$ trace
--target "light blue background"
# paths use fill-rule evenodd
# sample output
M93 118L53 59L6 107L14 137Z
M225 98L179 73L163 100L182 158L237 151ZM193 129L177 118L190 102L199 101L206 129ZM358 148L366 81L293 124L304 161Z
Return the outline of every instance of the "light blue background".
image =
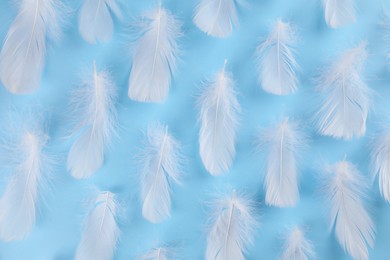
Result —
M60 43L53 45L48 52L46 67L39 91L33 95L21 96L10 95L0 83L0 110L1 128L10 108L20 108L39 103L48 114L48 121L51 138L50 148L59 160L53 175L53 191L42 194L46 199L46 205L41 208L37 223L29 236L23 241L7 243L0 242L0 260L23 259L37 260L54 259L72 259L80 237L85 210L84 203L91 195L91 188L95 185L101 189L108 189L118 194L126 209L122 223L122 233L115 259L130 259L152 247L163 243L180 242L183 259L203 259L206 243L206 221L208 214L205 204L215 190L228 186L253 195L253 199L260 203L261 227L256 231L255 244L248 252L247 259L276 259L281 249L281 237L286 228L297 224L303 226L314 245L319 259L349 259L327 228L326 210L317 191L319 187L318 176L324 163L333 163L345 158L356 164L364 175L369 175L368 142L370 137L386 119L390 104L390 79L385 57L386 52L381 25L382 5L388 4L387 0L357 0L358 11L356 23L338 30L329 29L324 21L320 0L247 0L249 7L239 7L240 25L229 39L217 39L209 37L194 27L191 18L197 1L173 0L163 1L163 5L173 12L183 23L184 36L181 40L183 56L166 102L162 104L148 104L133 102L127 98L127 83L131 65L127 48L127 36L131 19L147 9L155 7L155 1L122 0L121 4L127 11L125 22L117 23L114 38L109 43L92 46L84 42L78 34L76 13L69 13L68 23ZM63 138L70 126L66 119L66 111L70 92L77 87L82 71L91 66L93 60L97 60L98 68L109 68L119 89L118 108L120 128L103 166L91 179L80 181L72 179L66 170L66 154L72 142ZM354 46L367 38L369 55L365 73L368 85L378 94L373 97L374 111L369 115L366 137L357 140L342 141L316 135L311 127L310 119L315 109L316 103L313 80L319 69L345 50ZM205 171L199 156L197 136L199 128L196 109L194 105L200 82L220 69L225 58L229 59L227 68L233 72L242 109L241 125L238 130L237 147L237 156L230 171L222 177L212 177ZM168 124L171 132L183 145L187 161L184 184L173 189L173 202L172 217L159 225L150 224L142 218L138 193L136 173L133 169L131 160L141 146L142 132L150 122L157 121ZM264 206L262 163L253 155L254 143L258 130L280 120L284 115L298 120L311 137L310 147L303 157L305 162L301 172L301 199L295 208L283 209ZM257 83L253 55L260 38L264 38L278 17L290 22L298 29L300 37L296 48L298 62L301 66L299 90L297 94L285 97L269 95L262 91ZM390 259L390 208L380 196L376 182L372 189L371 212L377 228L377 241L374 249L370 251L370 259ZM0 0L0 43L3 41L16 10L9 0ZM74 0L66 3L75 11L78 7L78 1ZM6 183L7 178L2 178L1 191Z

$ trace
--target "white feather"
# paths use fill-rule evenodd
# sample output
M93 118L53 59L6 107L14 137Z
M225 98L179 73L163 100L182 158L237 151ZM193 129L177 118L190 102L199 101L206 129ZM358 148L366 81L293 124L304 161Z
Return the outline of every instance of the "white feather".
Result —
M105 149L108 145L111 137L115 131L116 125L116 110L114 105L116 96L116 87L107 71L97 71L95 65L93 71L85 81L82 86L73 93L71 104L73 116L78 125L79 135L69 151L67 163L67 169L71 172L72 176L78 179L87 178L100 168L104 161L104 155Z
M238 26L239 22L238 21L236 4L237 0L200 0L199 4L197 5L193 19L194 24L202 31L212 36L217 37L226 37L230 36L234 27Z
M335 62L330 68L325 71L319 80L319 89L323 96L322 104L315 116L317 123L317 131L322 135L331 136L337 138L350 139L353 137L360 137L364 135L366 131L366 121L370 106L370 100L372 91L368 88L362 77L364 63L367 57L365 47L366 43L362 43L356 47L345 52L340 59Z
M356 19L355 0L322 0L322 2L325 14L325 20L328 25L333 28L338 28L351 23L355 22Z
M369 260L368 250L368 246L373 247L375 242L375 228L372 220L364 206L364 200L367 193L367 181L360 174L357 168L349 162L345 161L341 161L334 165L330 166L327 170L327 180L324 184L327 202L331 205L329 214L330 220L330 229L334 229L337 240L343 249L349 253L355 260Z
M216 176L228 171L233 162L236 153L235 149L236 129L238 124L237 120L240 107L236 97L236 93L234 89L234 81L231 73L225 72L226 62L225 60L225 66L213 79L205 83L203 91L198 100L198 105L200 108L199 120L201 124L199 136L200 154L202 161L207 171L212 175Z
M158 247L150 250L137 259L140 260L168 260L177 259L177 258L173 249L169 247Z
M9 30L5 39L3 47L0 54L0 79L7 90L15 94L23 94L30 93L36 90L39 86L42 72L44 67L47 45L46 41L48 37L55 38L59 35L59 18L56 8L57 0L21 0L19 4L19 11Z
M120 231L116 219L120 210L120 208L114 194L108 191L105 191L98 194L93 207L89 213L86 219L83 233L77 249L75 260L108 260L113 259L118 240L120 236Z
M248 248L253 242L253 237L254 231L258 224L254 214L254 205L251 200L243 196L237 195L235 190L231 196L218 198L214 202L214 206L212 214L211 224L207 239L207 246L205 258L207 260L244 260Z
M37 204L39 191L45 177L43 174L46 172L49 160L46 154L45 149L49 137L43 131L40 126L34 126L30 125L24 128L19 125L22 129L21 135L6 145L7 155L8 159L6 163L9 164L12 176L0 200L0 238L5 241L20 240L24 238L28 235L35 223L36 219Z
M258 46L257 53L257 66L259 74L259 81L263 89L267 92L278 95L287 95L296 92L298 81L296 74L296 70L298 69L298 65L295 59L294 52L292 47L296 39L295 33L292 27L287 23L278 20L273 30L267 39Z
M295 228L290 231L286 237L283 249L283 253L280 259L283 260L307 260L314 259L315 255L313 247L310 241L306 239L303 231L299 228Z
M264 186L265 186L266 196L265 200L266 204L281 207L290 207L295 205L299 200L298 175L298 156L305 144L305 139L303 135L300 131L299 125L295 122L290 122L288 118L285 118L281 123L273 127L262 132L259 139L260 143L259 149L266 151L267 153L268 160Z
M142 156L139 160L141 164L141 175L140 175L142 205L142 214L144 218L153 223L159 223L170 216L171 206L171 184L178 184L180 181L181 148L177 140L168 133L168 127L158 124L154 125L150 125L147 130L147 141L143 150Z
M167 10L160 6L154 10L144 14L141 26L139 29L139 37L134 44L134 49L132 59L132 66L130 74L128 94L129 98L141 102L163 102L168 94L172 76L175 72L179 51L178 38L182 35L179 21Z
M117 0L84 0L84 3L80 11L79 18L79 31L84 40L89 43L94 44L98 41L108 41L112 36L114 28L113 21L110 11L111 13L121 19L121 11L116 1Z

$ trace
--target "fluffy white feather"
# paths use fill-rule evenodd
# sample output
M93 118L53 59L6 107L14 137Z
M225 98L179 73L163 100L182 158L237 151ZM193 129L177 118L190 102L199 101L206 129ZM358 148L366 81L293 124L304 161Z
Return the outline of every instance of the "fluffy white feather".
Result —
M167 10L160 6L154 10L148 12L143 15L143 19L139 31L139 36L134 45L132 59L132 66L130 74L128 94L129 98L141 102L160 102L164 101L169 91L172 76L175 72L179 53L178 39L181 35L181 26L178 20Z
M0 55L0 79L7 90L15 94L24 94L33 92L38 88L45 61L47 43L46 41L48 37L55 39L58 35L60 29L59 24L59 16L57 12L57 0L20 0L18 13L7 34Z
M89 43L94 44L98 41L107 41L111 38L113 33L114 27L112 18L111 13L120 18L121 18L121 11L116 1L117 0L84 0L84 3L80 11L79 18L79 31L84 40Z
M237 194L234 190L232 195L218 198L214 201L210 228L207 239L207 245L205 259L208 260L244 260L248 248L253 242L253 233L258 224L255 216L253 202L248 198Z
M72 146L69 152L67 162L67 168L73 176L78 179L87 178L91 176L94 172L100 168L104 161L104 155L105 149L108 145L111 137L115 131L117 121L116 116L115 102L116 94L116 87L107 71L97 71L94 64L93 71L84 81L82 86L74 91L71 102L72 111L72 115L77 123L77 132L79 132L77 139Z
M175 255L174 249L169 247L158 247L150 250L138 258L138 260L168 260L177 259Z
M238 122L238 114L240 107L236 97L236 93L234 89L234 81L231 73L226 72L226 60L225 66L213 79L205 83L204 89L199 98L198 105L200 109L199 120L201 125L199 134L200 156L207 171L212 175L216 176L228 171L233 162L236 153L235 148L236 130Z
M355 0L322 0L322 2L325 14L325 20L328 25L333 28L338 28L351 23L355 22L356 18L355 17L356 15Z
M147 130L147 141L144 147L142 157L138 160L141 164L141 172L140 176L142 205L142 214L144 218L153 223L159 223L170 216L171 206L171 184L178 184L180 181L181 148L179 142L172 136L168 132L168 127L158 124L150 125Z
M263 89L267 92L278 95L287 95L295 92L297 89L298 80L296 74L296 70L298 69L298 65L295 59L293 45L296 39L295 33L290 24L278 20L273 30L265 41L258 46L257 53L257 66L259 74L259 81Z
M283 249L283 253L280 259L283 260L307 260L314 259L315 255L313 247L310 241L307 240L303 231L296 227L289 231L286 237Z
M29 125L23 128L19 125L16 131L22 128L20 136L16 132L12 133L17 137L5 145L6 152L7 164L2 166L9 166L11 177L0 200L0 238L6 241L19 240L24 238L28 235L35 223L36 219L36 211L39 191L45 178L44 174L47 170L49 158L46 154L45 149L49 138L39 125Z
M305 139L303 133L301 133L299 126L296 122L292 122L286 117L281 123L262 132L259 139L260 144L259 149L266 151L268 160L267 165L267 170L264 183L266 195L265 200L266 204L281 207L290 207L295 205L299 200L298 173L298 160L299 154L305 145Z
M120 236L120 231L116 219L120 210L120 208L114 194L108 191L105 191L98 194L93 207L89 213L86 219L83 233L77 249L75 260L87 260L91 259L98 260L109 260L113 258L118 240Z
M364 135L366 131L366 121L370 106L371 96L372 91L367 86L362 77L364 63L367 57L365 47L367 43L363 42L356 47L345 52L331 67L326 70L320 78L318 87L323 97L322 103L315 116L317 123L317 131L322 135L331 136L337 138L350 139L353 137L360 137Z
M364 200L367 193L367 181L361 175L357 168L352 164L344 160L328 167L326 171L327 178L324 184L326 199L330 206L329 219L330 217L330 229L334 229L337 240L343 249L349 253L355 260L369 260L368 250L368 246L373 247L375 242L375 229L374 224L364 205Z

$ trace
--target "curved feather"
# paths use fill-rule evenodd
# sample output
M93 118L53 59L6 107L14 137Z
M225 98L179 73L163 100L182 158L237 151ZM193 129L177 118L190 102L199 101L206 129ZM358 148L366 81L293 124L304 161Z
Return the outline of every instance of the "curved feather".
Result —
M116 96L116 86L112 81L108 72L104 71L98 72L95 65L92 75L86 79L82 87L78 89L73 93L72 102L72 113L79 126L82 130L77 139L72 146L69 152L67 162L67 169L71 172L72 176L78 179L87 178L100 168L104 161L104 152L110 141L112 135L115 131L116 125L116 110L114 105Z
M181 35L180 22L167 10L160 7L150 12L144 13L144 22L140 29L139 37L134 44L134 50L132 58L132 66L130 74L128 94L129 98L141 102L160 102L164 100L168 94L172 75L175 73L177 61L179 54L179 47L177 41Z
M177 259L175 256L174 251L172 248L166 247L158 247L150 250L137 259L140 260L166 260Z
M353 137L360 137L364 135L366 131L366 122L368 113L370 106L370 99L372 91L368 88L362 77L363 66L367 56L364 42L356 47L348 51L334 64L323 74L319 81L320 82L319 89L323 94L323 98L321 106L315 116L317 123L317 131L322 135L331 136L337 138L350 139Z
M98 195L95 201L94 208L89 213L86 219L84 230L78 246L75 258L77 260L84 260L88 259L101 260L108 260L113 259L116 247L120 234L120 230L117 224L116 219L119 210L119 206L114 194L108 191L104 191Z
M338 28L351 23L355 22L356 10L354 0L322 0L323 5L325 14L325 20L328 25L333 28Z
M283 253L280 259L283 260L307 260L314 259L315 255L313 247L311 243L305 237L304 232L300 229L296 227L290 231L286 238L283 249Z
M168 132L167 126L156 124L148 127L147 134L147 142L144 149L142 158L140 160L142 169L141 174L141 195L143 203L142 208L142 214L144 218L153 223L158 223L170 216L171 206L171 184L174 183L178 184L180 181L180 144Z
M263 89L267 92L278 95L287 95L296 92L298 81L296 74L296 70L298 69L298 65L295 59L294 52L292 47L296 39L295 33L289 24L278 20L273 30L267 39L259 45L257 52L257 65L259 73L259 81Z
M80 11L79 18L79 31L84 40L89 43L94 44L98 41L107 41L112 38L113 30L113 20L110 11L116 16L120 18L121 16L121 10L117 4L116 0L85 0L83 5Z
M330 228L334 228L337 240L343 249L349 253L354 259L361 260L369 260L368 250L368 246L373 247L375 240L375 228L372 220L364 206L364 199L367 189L366 185L367 181L360 176L360 173L354 165L346 161L342 161L329 167L328 171L329 177L325 185L326 197L330 205Z
M56 37L59 32L59 21L56 6L57 0L21 0L19 6L19 11L6 36L0 55L0 79L7 90L15 94L25 94L33 92L38 88L45 62L46 50L46 41L47 37Z
M240 106L236 98L236 94L234 88L234 81L231 73L226 73L225 68L220 72L210 81L205 83L205 87L198 101L200 109L200 114L199 114L201 126L199 135L200 155L203 163L206 169L210 174L215 176L220 175L229 170L235 156L235 147L236 129L238 124L237 119Z

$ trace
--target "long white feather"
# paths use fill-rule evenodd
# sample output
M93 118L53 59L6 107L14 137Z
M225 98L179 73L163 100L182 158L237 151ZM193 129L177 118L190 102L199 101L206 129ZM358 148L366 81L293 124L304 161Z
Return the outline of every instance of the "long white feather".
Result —
M325 14L325 20L328 25L333 28L338 28L351 23L355 22L356 18L356 13L355 0L322 0L322 2Z
M257 51L257 65L261 87L267 92L278 95L287 95L296 92L298 81L296 74L296 70L299 68L295 58L293 46L296 39L295 33L290 24L278 20L273 30L267 39L258 46Z
M225 66L213 79L205 83L203 91L198 100L198 105L200 108L199 120L201 124L199 136L200 154L202 161L207 171L212 175L216 176L228 171L233 162L236 153L235 148L236 130L238 123L238 113L240 110L240 106L236 97L236 93L234 89L234 81L231 73L226 72L226 60Z
M266 204L281 207L290 207L295 205L299 200L298 173L298 161L300 152L305 145L305 139L303 133L299 130L299 126L296 122L292 122L286 117L281 123L262 132L259 139L260 144L259 149L266 151L267 153L268 160L264 186L265 186L266 196L265 200Z
M207 246L205 258L207 260L244 260L248 248L253 242L253 233L258 224L254 212L254 203L249 198L238 195L234 191L232 195L218 198L214 202L210 230L207 239Z
M324 185L327 201L330 206L330 210L329 214L330 220L330 229L334 229L337 240L343 249L349 253L355 260L369 260L368 250L368 246L373 247L375 242L375 228L370 216L364 206L364 200L367 193L367 181L361 175L357 168L352 164L344 160L328 167L326 174L328 175Z
M367 86L362 77L363 66L367 56L365 48L366 44L364 41L356 47L345 52L330 68L326 70L320 78L318 87L323 96L322 104L315 116L317 123L317 131L322 135L331 136L337 138L350 139L353 137L360 137L364 135L366 131L366 121L370 106L371 96L372 91Z
M116 199L114 194L108 191L98 193L93 207L89 213L86 219L83 233L77 249L75 260L87 260L91 259L98 260L109 260L113 258L120 235L120 231L116 219L120 211L120 207Z
M30 93L36 90L39 86L42 72L45 64L45 60L47 45L47 38L57 39L60 30L59 21L59 17L56 4L60 3L56 0L21 0L19 4L19 11L8 32L3 45L0 55L0 79L7 90L15 94L23 94Z
M315 255L313 246L310 241L307 240L303 231L296 227L289 232L285 239L282 256L279 258L282 260L307 260L314 259Z
M6 241L19 240L24 238L28 235L35 223L39 191L45 177L44 175L47 170L48 164L50 160L45 151L46 146L49 138L40 126L30 125L22 128L21 136L10 142L6 147L9 166L12 176L0 200L0 238Z
M72 176L78 179L87 178L100 168L104 161L104 152L110 141L111 137L115 131L117 121L116 116L115 102L116 94L116 87L107 71L97 71L95 64L93 71L86 79L81 87L74 92L71 100L72 114L78 125L79 136L72 146L69 152L67 162L67 169L71 172Z
M179 142L172 136L168 132L168 127L160 124L153 125L150 125L147 130L147 141L143 150L142 156L139 160L141 163L141 172L140 176L142 205L142 214L144 218L153 223L159 223L170 216L171 206L171 184L176 184L180 183L180 177L181 173L180 169L181 161L181 148Z
M150 250L138 258L138 260L168 260L177 259L174 249L169 247L158 247Z
M79 18L79 31L84 40L89 43L94 44L98 41L108 41L112 36L114 28L113 21L111 13L120 19L122 15L121 11L116 1L117 0L84 0L84 3L80 11Z
M159 7L144 14L142 23L139 29L139 37L134 44L132 60L132 66L130 74L128 94L129 98L141 102L163 102L168 94L172 76L175 72L179 55L179 50L178 39L182 34L179 21L167 10L159 6Z

